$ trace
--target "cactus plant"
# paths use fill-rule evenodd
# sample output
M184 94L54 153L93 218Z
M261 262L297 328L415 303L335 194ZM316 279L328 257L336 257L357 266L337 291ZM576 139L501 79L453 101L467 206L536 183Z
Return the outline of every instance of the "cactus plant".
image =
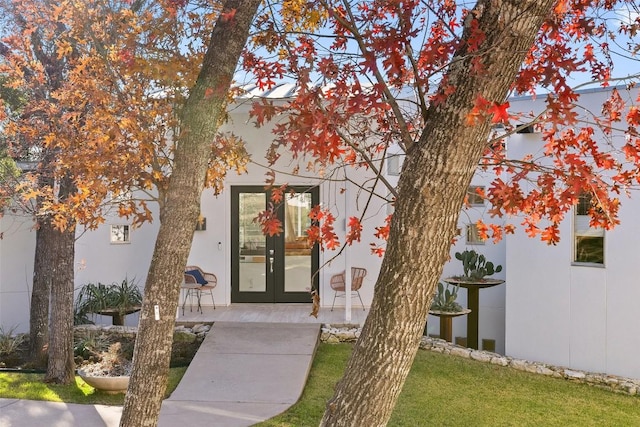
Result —
M463 266L464 275L458 278L467 281L483 281L486 277L502 271L502 266L500 265L495 266L492 262L486 260L485 256L476 252L475 250L466 250L463 252L456 252L454 257L462 262Z
M464 310L456 301L459 286L457 285L450 289L448 282L446 285L439 281L437 292L432 302L430 309L431 311L448 312L459 312Z

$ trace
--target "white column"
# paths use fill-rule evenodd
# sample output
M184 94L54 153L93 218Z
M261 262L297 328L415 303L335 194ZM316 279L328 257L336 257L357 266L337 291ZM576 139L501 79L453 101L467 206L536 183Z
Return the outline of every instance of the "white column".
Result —
M352 280L351 267L352 267L350 254L351 250L351 246L347 246L345 249L345 322L350 324L352 317L352 304L351 292ZM350 183L346 181L345 190L345 208L344 210L345 214L344 223L345 235L346 237L348 219L350 215L350 207L349 189Z

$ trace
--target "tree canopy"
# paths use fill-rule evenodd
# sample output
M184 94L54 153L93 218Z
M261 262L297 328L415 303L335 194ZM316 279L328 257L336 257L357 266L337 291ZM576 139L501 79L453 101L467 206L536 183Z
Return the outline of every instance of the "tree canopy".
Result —
M115 208L119 215L132 218L134 226L151 220L150 200L164 202L164 195L171 172L176 136L181 133L179 117L189 89L194 84L212 26L220 6L172 2L122 1L86 2L69 0L52 4L44 0L22 1L5 0L0 6L5 13L3 37L0 41L0 73L3 77L3 88L23 93L24 101L17 114L5 115L3 133L10 156L39 162L39 168L23 176L18 187L4 186L5 193L16 194L23 207L37 215L55 212L54 224L63 230L71 220L93 229L103 222L104 213ZM211 143L211 165L206 183L219 192L228 167L236 167L241 172L247 159L241 143L235 138L221 136ZM55 182L66 174L78 190L65 199L57 196ZM53 178L49 185L37 180L42 174ZM40 202L36 213L32 203L37 197ZM11 102L4 95L0 102ZM129 196L137 189L135 198Z
M298 87L294 97L278 107L266 99L254 104L252 113L258 126L282 114L286 119L275 127L276 140L267 155L273 166L281 150L290 150L301 160L296 170L324 170L344 166L367 167L377 174L391 156L392 146L406 154L422 138L429 123L429 106L447 103L460 84L450 81L450 70L466 59L473 75L484 76L488 67L486 34L476 26L487 2L480 1L475 7L462 2L379 2L319 1L284 4L277 17L266 12L256 21L260 31L251 41L262 49L245 54L243 67L260 88L269 89L283 80L294 79ZM496 178L481 196L492 204L491 217L527 216L522 224L507 223L503 225L478 223L482 237L498 240L521 224L528 234L552 244L559 240L559 223L584 192L594 195L593 225L609 228L618 223L619 194L638 184L638 93L629 98L616 89L602 107L604 119L598 117L601 111L581 112L579 89L588 85L635 85L640 77L627 65L636 61L640 45L635 37L639 26L637 5L630 1L559 1L546 18L504 98L487 100L481 92L471 94L473 107L464 119L465 127L491 123L492 127L479 166L496 174ZM526 126L533 126L544 135L545 151L543 158L512 159L506 155L504 138ZM338 247L330 206L315 214L326 226L310 230L311 238L330 248ZM507 97L528 94L544 98L546 106L543 112L513 111ZM360 218L350 218L345 243L360 239ZM385 194L377 194L392 203L398 192L382 175L375 185L385 184ZM277 220L271 215L263 216L265 230L278 230ZM612 132L627 139L612 150ZM388 222L379 226L376 237L384 237L388 232ZM372 250L382 255L381 246L373 244ZM504 22L503 31L509 31L510 22ZM275 183L274 175L269 175L266 182ZM364 184L372 192L374 184Z

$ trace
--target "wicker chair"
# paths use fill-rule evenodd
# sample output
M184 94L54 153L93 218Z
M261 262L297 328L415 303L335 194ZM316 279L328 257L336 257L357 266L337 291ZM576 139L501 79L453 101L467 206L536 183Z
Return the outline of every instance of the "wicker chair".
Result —
M193 299L195 297L197 301L197 310L202 313L201 299L203 294L207 294L211 295L214 310L216 308L213 294L213 290L217 285L217 278L214 274L205 272L199 266L187 266L185 269L184 278L184 282L181 287L185 292L182 308L183 315L187 300L190 300L190 311L192 311Z
M367 274L367 269L356 267L351 267L351 297L357 295L364 311L365 309L363 302L360 295L359 290L362 286L364 278ZM335 303L336 297L346 297L345 284L345 272L343 272L333 275L330 280L330 285L334 292L334 297L331 311L333 311Z

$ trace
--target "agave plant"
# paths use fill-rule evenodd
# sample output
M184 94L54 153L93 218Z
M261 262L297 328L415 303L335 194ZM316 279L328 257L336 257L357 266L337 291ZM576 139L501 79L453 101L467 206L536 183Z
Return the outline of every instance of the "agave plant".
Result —
M115 283L108 285L101 283L88 283L81 288L76 299L74 316L77 320L86 321L88 318L88 313L99 314L107 314L114 317L113 324L123 324L123 317L127 314L138 310L142 303L142 296L138 287L134 279L130 280L126 278L120 283Z

